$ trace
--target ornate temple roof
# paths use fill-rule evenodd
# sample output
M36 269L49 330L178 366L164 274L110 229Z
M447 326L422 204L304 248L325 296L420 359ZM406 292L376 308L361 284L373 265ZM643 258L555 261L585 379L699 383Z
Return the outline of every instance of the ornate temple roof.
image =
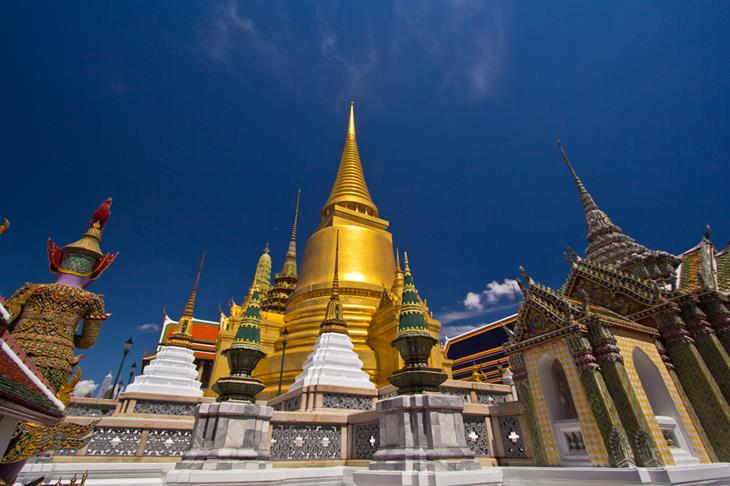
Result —
M674 280L674 269L679 263L677 257L663 251L651 250L637 242L622 231L595 202L574 169L561 143L558 139L556 143L571 174L581 199L587 231L588 246L585 252L586 259L599 263L625 269L654 280L659 280L666 284Z
M335 204L339 204L349 208L378 217L378 210L371 197L364 175L356 140L354 112L354 102L351 102L349 120L346 140L337 175L329 197L322 210L322 218L324 218Z
M189 347L193 350L195 357L201 359L215 359L215 346L218 335L220 331L220 323L216 321L211 321L199 319L192 317L191 324L192 342ZM168 345L171 335L177 331L178 321L172 320L169 316L165 315L159 340L159 346ZM145 356L145 359L153 357L151 356Z
M714 246L710 238L709 226L701 241L694 247L686 251L680 255L681 263L678 274L678 288L684 292L691 292L707 288L726 293L730 292L730 243L722 250L718 251Z
M49 383L37 369L10 334L6 331L0 338L0 414L14 416L21 420L30 420L48 425L57 423L64 415L65 407L61 401L55 396Z

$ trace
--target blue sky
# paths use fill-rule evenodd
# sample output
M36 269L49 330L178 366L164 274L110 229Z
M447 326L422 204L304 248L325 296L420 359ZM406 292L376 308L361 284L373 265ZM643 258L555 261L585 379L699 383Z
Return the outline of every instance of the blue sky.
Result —
M25 281L49 281L44 243L50 235L61 245L78 239L95 207L108 195L114 196L113 211L101 247L122 253L105 275L88 289L104 294L112 317L105 324L98 343L82 361L85 377L97 381L117 366L123 341L132 335L136 342L127 365L154 347L163 306L177 317L189 293L202 250L208 250L195 316L217 320L218 305L245 294L260 251L270 241L275 272L283 261L297 187L302 189L300 255L334 179L345 136L347 103L357 101L358 142L371 192L399 247L408 250L419 291L452 332L511 313L515 305L503 279L515 277L521 264L539 281L558 287L567 274L563 248L585 249L585 232L578 197L552 141L561 137L578 171L600 206L629 234L649 247L678 253L694 245L710 223L716 245L723 246L729 237L727 163L730 156L730 5L721 2L321 3L137 2L5 3L0 17L3 55L2 180L0 215L13 223L0 242L4 260L0 293L7 296Z

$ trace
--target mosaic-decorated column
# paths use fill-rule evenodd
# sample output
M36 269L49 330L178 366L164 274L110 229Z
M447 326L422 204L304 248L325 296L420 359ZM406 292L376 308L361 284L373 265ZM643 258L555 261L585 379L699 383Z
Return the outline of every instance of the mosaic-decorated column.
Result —
M600 431L608 456L610 467L631 467L636 463L628 440L617 411L602 376L591 346L587 338L581 335L574 334L564 338L577 368L593 414Z
M679 307L675 304L668 304L655 315L658 327L665 341L667 352L674 366L682 387L693 406L713 446L718 457L722 461L730 461L730 408L695 344L679 314Z
M513 373L513 378L519 400L523 403L525 417L528 425L528 429L531 439L536 466L548 466L546 456L542 446L543 442L538 425L535 413L535 408L529 385L527 373L522 353L518 352L509 356L510 367Z
M655 442L650 432L650 428L626 371L625 365L615 338L609 327L605 325L595 316L589 316L587 323L589 330L589 338L594 350L594 355L600 366L600 371L612 399L619 412L619 417L627 435L638 466L651 467L661 466L662 462Z
M677 375L675 368L668 355L665 347L658 336L655 340L655 345L664 364L675 386L681 401L684 405L686 410L689 415L692 422L712 462L717 462L719 461L709 438L702 425L692 403L687 396Z
M725 298L719 292L713 291L700 297L700 305L707 317L718 338L724 347L726 352L730 353L730 312Z
M697 297L691 297L684 300L680 305L682 318L710 372L721 390L726 401L730 402L730 357L707 320L705 313L700 310Z

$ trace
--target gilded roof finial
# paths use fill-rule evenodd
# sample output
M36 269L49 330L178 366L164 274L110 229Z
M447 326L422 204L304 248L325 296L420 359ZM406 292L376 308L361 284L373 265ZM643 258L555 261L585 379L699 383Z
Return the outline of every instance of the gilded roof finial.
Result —
M404 258L405 272L406 276L410 275L411 271L410 270L408 256L407 251L404 251Z
M396 272L398 272L402 273L401 265L400 263L399 250L400 249L396 248Z
M192 318L200 279L206 256L205 250L202 255L197 274L191 294L187 302L183 313L183 317Z
M356 141L354 110L354 102L351 101L346 141L335 182L328 199L324 206L321 215L323 221L335 204L341 205L351 209L377 217L378 211L370 195L365 178Z

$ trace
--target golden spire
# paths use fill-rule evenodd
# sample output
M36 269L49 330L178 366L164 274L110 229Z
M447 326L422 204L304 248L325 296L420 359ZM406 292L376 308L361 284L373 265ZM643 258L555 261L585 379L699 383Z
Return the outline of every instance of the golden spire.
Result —
M297 227L298 215L300 203L301 190L299 189L297 194L297 198L294 218L290 240L289 247L287 253L287 258L296 259L296 241Z
M334 269L332 293L326 309L325 319L320 325L320 334L331 332L347 334L347 325L343 318L342 304L339 298L338 264L339 256L339 230L337 230L336 237L336 245Z
M190 296L187 302L183 313L183 317L187 317L192 318L197 294L198 287L205 259L206 254L203 252L194 284L194 286Z
M184 309L184 311L178 323L176 331L170 336L169 343L174 346L189 346L192 342L193 338L192 333L192 321L198 287L205 259L205 252L203 252L194 284L193 289Z
M404 275L400 262L399 251L396 247L396 270L393 284L391 290L396 296L399 300L402 296L402 294L404 287Z
M339 204L354 210L378 217L378 211L370 195L365 179L356 141L354 113L354 102L350 102L350 108L349 121L346 140L336 179L328 199L322 211L322 219L327 215L335 204Z

